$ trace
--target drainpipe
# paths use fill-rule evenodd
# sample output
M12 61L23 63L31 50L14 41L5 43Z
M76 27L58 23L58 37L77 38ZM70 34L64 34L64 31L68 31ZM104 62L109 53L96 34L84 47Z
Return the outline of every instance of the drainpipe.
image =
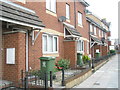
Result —
M26 31L26 71L28 71L28 31Z
M74 0L74 26L76 29L76 2L75 1L77 0Z

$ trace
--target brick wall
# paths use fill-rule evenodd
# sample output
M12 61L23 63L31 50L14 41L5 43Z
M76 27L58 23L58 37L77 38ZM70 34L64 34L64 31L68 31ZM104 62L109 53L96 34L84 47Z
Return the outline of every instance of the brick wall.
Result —
M40 68L40 60L39 59L42 55L42 39L41 35L39 35L35 43L34 44L33 46L32 43L32 38L33 37L29 36L29 68L30 70L30 66L32 70L39 70ZM37 33L36 31L35 36Z
M2 79L2 28L0 27L0 79ZM0 25L2 24L0 21Z
M45 24L46 28L49 28L55 30L59 32L64 33L63 24L57 20L59 19L58 18L61 16L66 16L66 3L68 3L70 6L70 20L65 22L68 23L74 26L74 15L75 17L74 12L74 2L66 2L68 1L64 2L57 2L57 6L56 11L57 11L56 13L52 13L52 12L50 13L54 14L54 15L52 15L46 12L47 11L46 8L46 3L44 2L28 2L25 4L17 3L23 6L31 9L34 10L39 17L43 22ZM88 27L87 26L86 16L84 10L85 10L85 6L80 3L81 2L76 2L76 27L78 31L79 32L80 32L83 37L88 39L89 41L89 33L85 33L89 31ZM83 18L82 22L83 20L83 27L78 26L78 11L82 13ZM60 46L62 43L59 43ZM58 53L62 53L64 52L60 52ZM57 16L53 16L55 15L56 15ZM61 51L63 51L62 49ZM86 49L85 51L87 51Z
M51 13L56 15L55 16L50 14L46 12L46 3L44 2L26 2L26 4L18 3L20 2L14 2L28 8L34 10L41 20L42 20L46 27L44 28L48 28L57 31L61 33L64 33L64 28L62 23L58 21L58 18L61 16L66 16L66 11L65 13L66 7L66 2L57 2L57 13ZM5 48L9 47L7 46L8 44L10 47L15 46L17 47L17 53L16 58L17 62L15 62L19 65L5 65L5 74L3 74L8 76L5 76L5 78L9 80L13 78L9 76L13 76L13 73L11 73L7 70L10 66L10 69L13 69L12 72L14 71L19 74L15 76L15 78L19 78L20 70L23 69L25 70L25 36L17 33L18 34L11 34L10 36L8 35L10 38L9 37L8 39L6 34L4 38L6 39L5 44ZM67 58L71 60L71 67L72 67L77 64L76 63L77 57L76 42L72 41L71 42L67 42L63 41L64 39L64 37L62 36L58 36L59 38L59 52L57 58L56 56L56 60L60 60L62 58ZM35 43L35 45L32 45L31 37L29 35L29 68L30 70L30 66L32 70L36 70L40 69L40 62L39 57L44 56L44 54L42 52L42 32L37 39ZM88 30L86 26L86 20L85 11L84 13L85 8L81 3L77 2L76 5L76 15L78 15L78 10L79 11L82 13L83 17L83 27L78 26L78 16L76 18L77 30L81 33L83 37L87 38L89 41L89 36L87 32L88 32ZM74 3L72 2L67 2L70 6L70 23L69 21L65 21L68 23L74 26ZM86 40L85 42L85 55L86 53ZM14 42L16 43L11 43L9 44L9 41ZM51 56L54 56L54 54L51 54ZM8 74L6 73L10 73L10 75L6 75ZM11 39L8 41L6 40ZM23 43L24 41L24 44L20 44ZM18 38L21 37L21 39ZM15 69L16 67L16 71ZM22 67L24 68L21 68Z
M108 47L106 46L102 46L102 56L103 56L107 55L108 51Z
M9 34L3 35L3 44L4 42L3 49L4 47L3 56L3 69L4 67L3 72L4 72L3 75L3 79L6 80L14 81L15 82L19 80L21 76L21 72L20 72L22 69L25 70L25 34L21 33L12 33L14 34ZM14 65L6 64L6 48L15 48L15 63Z
M109 31L108 33L107 31L107 36L111 36L111 31Z
M77 60L77 48L75 47L76 45L76 41L64 41L64 52L65 58L70 60L70 66L74 68L76 66Z

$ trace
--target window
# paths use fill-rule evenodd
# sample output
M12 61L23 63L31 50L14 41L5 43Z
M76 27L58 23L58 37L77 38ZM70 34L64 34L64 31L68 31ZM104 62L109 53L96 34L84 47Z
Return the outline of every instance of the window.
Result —
M97 35L96 31L96 27L94 25L94 34Z
M69 19L70 19L70 8L69 4L66 4L66 18Z
M87 52L89 55L89 42L87 42Z
M6 64L15 64L15 48L7 48L6 51Z
M58 38L57 37L53 37L54 41L53 39L53 43L54 47L53 45L53 51L56 52L58 51L58 47L57 49L58 45L57 47L58 43L57 45Z
M57 53L58 51L58 38L59 37L50 35L44 34L43 35L42 39L43 43L43 53Z
M107 36L105 32L105 39L107 39Z
M101 38L101 30L99 28L99 35Z
M102 37L104 37L104 32L102 30Z
M81 25L82 25L82 13L78 12L78 24Z
M46 52L47 52L47 36L45 34L43 37L43 51Z
M93 32L92 24L90 24L90 32Z
M56 0L46 0L46 9L47 9L55 13L56 13Z
M84 41L83 40L79 40L77 43L77 51L84 51Z

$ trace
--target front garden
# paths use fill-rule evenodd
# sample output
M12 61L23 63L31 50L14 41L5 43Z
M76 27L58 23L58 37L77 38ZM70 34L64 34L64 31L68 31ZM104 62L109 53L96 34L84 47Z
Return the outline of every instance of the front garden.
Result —
M92 68L96 68L96 67L98 68L102 66L111 56L115 55L115 53L116 52L112 51L106 56L100 57L96 59L92 59L92 61L88 56L84 55L82 56L81 61L77 62L77 67L70 67L70 60L64 59L60 59L60 60L56 62L52 62L55 60L53 58L52 61L49 62L49 61L50 60L46 61L47 63L45 64L45 61L42 61L41 70L37 71L32 71L28 73L24 76L27 76L27 83L33 86L38 86L47 87L45 88L50 87L55 88L62 87L60 88L64 87L64 86L69 88L70 85L72 88L71 84L71 82L73 86L79 83L80 83L90 76L93 72L92 73ZM50 68L49 66L48 66L46 65L50 65ZM54 68L50 69L52 67L51 66ZM55 64L53 65L50 64ZM50 59L49 57L48 59Z

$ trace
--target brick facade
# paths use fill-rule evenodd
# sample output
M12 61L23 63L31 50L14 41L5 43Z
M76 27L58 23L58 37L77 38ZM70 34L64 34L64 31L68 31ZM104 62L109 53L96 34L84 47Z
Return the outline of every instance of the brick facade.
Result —
M108 51L108 47L106 46L102 46L102 56L103 56L107 55Z
M77 59L77 54L76 41L64 41L64 47L65 59L71 60L70 61L70 65L72 68L76 67Z
M9 34L3 35L3 47L4 45L3 50L4 48L3 55L3 79L6 80L14 81L14 82L18 81L21 77L21 70L25 70L25 54L26 56L25 51L25 34L21 33L12 33L14 34ZM10 64L6 64L6 48L15 48L15 64L11 65Z
M2 79L2 72L3 74L2 69L2 28L0 27L0 79ZM2 24L0 21L0 25Z
M90 52L92 57L95 57L96 49L99 49L99 51L101 54L99 55L103 56L107 55L107 54L109 51L110 42L108 40L109 34L110 36L109 26L106 25L107 28L104 29L107 31L102 30L101 28L94 24L92 24L94 23L92 22L97 23L102 26L101 24L102 22L99 18L92 14L88 14L87 17L93 20L93 21L88 21L88 29L90 30L90 23L92 26L92 30L93 31L88 31L94 33L89 35L91 35L96 38L100 41L101 41L103 37L105 40L104 44L102 43L98 43L95 41L94 40L92 41L96 43L90 48ZM94 27L96 27L96 34L95 36L95 32ZM92 38L89 38L90 42Z
M107 50L105 46L101 48L101 46L97 45L94 48L93 46L90 50L90 42L89 29L90 31L89 25L89 21L88 23L86 19L86 15L85 11L86 7L82 4L80 2L76 2L76 24L75 26L75 21L74 16L75 18L74 11L74 2L57 2L57 9L56 7L57 12L55 13L52 12L46 9L46 3L44 2L26 2L25 4L18 2L14 2L27 8L31 9L36 12L36 13L43 22L45 24L45 28L43 29L33 45L32 44L32 40L31 33L29 33L28 47L28 69L31 70L39 70L40 68L40 62L39 58L43 56L52 56L56 57L56 61L60 60L62 58L69 59L71 63L70 66L72 67L76 67L77 59L77 41L66 41L64 37L64 26L62 22L58 21L58 18L61 16L66 16L66 3L70 5L70 20L66 20L65 23L69 24L75 27L76 27L77 31L83 36L79 38L84 41L84 54L87 55L92 54L93 58L94 56L95 55L91 53L95 53L96 49L99 49L103 52L102 55L106 55ZM3 69L4 67L3 74L3 79L13 81L17 81L20 79L21 75L21 70L26 70L26 35L27 34L18 32L18 33L7 34L3 35L3 44L4 48L3 55ZM59 36L58 37L58 53L50 53L44 54L42 48L43 50L42 41L43 43L42 38L43 33L55 35ZM12 65L6 64L6 48L15 48L16 50L15 61L15 65ZM79 26L78 23L78 12L82 13L82 26ZM35 36L37 35L38 31L35 31ZM98 27L97 29L97 36L98 34ZM88 46L87 48L87 44L88 42Z

